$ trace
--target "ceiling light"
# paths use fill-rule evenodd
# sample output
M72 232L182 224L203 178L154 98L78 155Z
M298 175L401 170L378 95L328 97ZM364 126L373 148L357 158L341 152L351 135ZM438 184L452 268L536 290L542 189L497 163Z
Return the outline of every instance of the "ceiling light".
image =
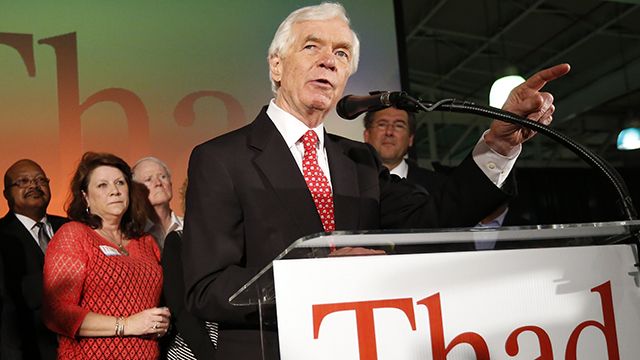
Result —
M516 75L510 75L498 79L494 82L490 90L489 97L489 103L491 107L501 108L504 104L508 97L508 96L512 89L524 82L525 80L522 76Z
M617 150L634 150L640 148L640 128L636 127L629 127L631 128L626 128L621 131L620 132L617 139Z

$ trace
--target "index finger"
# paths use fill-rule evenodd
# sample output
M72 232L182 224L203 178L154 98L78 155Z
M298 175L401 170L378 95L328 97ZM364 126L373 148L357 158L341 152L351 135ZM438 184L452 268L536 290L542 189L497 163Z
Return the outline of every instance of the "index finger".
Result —
M548 82L554 80L567 74L570 70L570 64L564 63L540 71L536 73L528 79L527 79L523 85L533 90L538 91Z

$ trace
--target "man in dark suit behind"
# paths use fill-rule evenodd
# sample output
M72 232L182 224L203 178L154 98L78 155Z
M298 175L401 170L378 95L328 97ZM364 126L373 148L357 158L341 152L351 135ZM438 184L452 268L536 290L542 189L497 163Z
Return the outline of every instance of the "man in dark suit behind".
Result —
M440 191L442 186L447 182L447 175L455 168L434 163L435 171L419 166L416 161L407 157L409 150L413 145L416 132L416 120L415 113L393 107L389 107L381 110L367 112L363 118L364 130L363 135L365 143L372 145L378 153L382 164L389 169L390 173L406 179L410 182L423 187L429 192L436 193ZM527 221L519 217L508 208L509 202L505 202L489 213L477 223L476 227L498 227L502 226L527 225Z
M41 319L42 275L44 256L48 240L61 225L66 222L66 218L45 214L51 197L48 178L40 166L32 160L24 159L12 164L4 175L4 195L10 210L0 221L0 253L2 257L4 280L7 293L2 311L0 339L1 343L0 355L2 359L55 359L57 348L56 335L45 327Z
M423 187L430 192L437 193L446 181L446 175L421 167L413 160L407 158L409 148L413 146L416 129L416 121L414 113L394 107L389 107L381 110L366 112L363 122L365 128L363 134L364 142L373 146L379 154L382 164L389 169L390 173L398 176Z
M441 227L473 225L486 213L504 201L508 196L500 187L508 173L497 163L488 176L473 156L466 159L439 193L429 194L391 175L381 164L373 148L368 145L327 133L322 123L341 97L348 78L357 68L360 45L341 4L324 3L295 11L280 25L269 49L268 62L275 97L249 125L199 145L192 152L189 165L183 249L185 287L188 308L199 318L220 323L216 359L260 359L260 343L257 307L235 307L229 304L228 298L297 238L324 231L414 227ZM541 71L518 88L507 109L546 124L551 123L552 95L539 92L545 82L563 75L569 70L567 64ZM485 151L498 152L513 162L521 143L533 135L513 125L494 123L482 142ZM345 249L336 250L344 254L367 253L367 249ZM278 348L269 335L265 341L266 348Z

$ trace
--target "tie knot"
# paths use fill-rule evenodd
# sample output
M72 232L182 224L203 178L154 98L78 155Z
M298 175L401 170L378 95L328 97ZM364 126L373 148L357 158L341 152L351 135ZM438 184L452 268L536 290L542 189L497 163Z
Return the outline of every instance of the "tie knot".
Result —
M313 130L308 130L302 137L302 141L304 146L305 152L309 150L310 149L314 149L315 151L318 142L318 138L316 134Z
M43 228L45 224L42 222L36 222L34 226L34 228L42 229Z

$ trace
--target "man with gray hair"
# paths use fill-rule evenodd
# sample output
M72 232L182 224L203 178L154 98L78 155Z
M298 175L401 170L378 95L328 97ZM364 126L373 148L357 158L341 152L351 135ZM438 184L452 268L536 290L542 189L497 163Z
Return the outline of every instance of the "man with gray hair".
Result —
M390 174L380 162L373 147L325 132L323 122L342 95L348 78L356 71L359 57L359 42L341 5L331 2L299 9L290 14L279 27L269 49L268 64L275 97L249 125L194 147L189 165L183 250L185 287L188 308L198 317L220 323L217 359L260 359L262 341L267 352L278 350L274 334L260 338L257 307L234 307L228 303L229 297L296 239L310 234L338 230L362 230L386 228L439 227L474 225L480 218L507 198L505 179L520 149L520 144L534 134L513 125L494 122L474 151L452 176L455 184L432 196ZM506 109L546 124L551 123L552 95L538 92L545 83L568 72L568 64L541 71L515 90L507 104ZM373 249L337 249L337 254L377 253ZM486 167L487 160L495 166Z
M148 221L145 231L149 232L156 240L161 250L163 249L166 236L172 231L177 230L182 230L183 226L183 219L177 215L170 207L170 203L173 197L171 174L167 165L159 159L154 157L146 157L137 161L132 168L133 180L143 184L148 188L149 192L148 198L158 218Z

